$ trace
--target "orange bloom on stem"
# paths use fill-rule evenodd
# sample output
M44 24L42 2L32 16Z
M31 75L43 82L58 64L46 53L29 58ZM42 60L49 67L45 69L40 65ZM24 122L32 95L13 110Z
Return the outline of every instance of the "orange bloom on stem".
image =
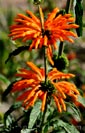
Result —
M74 84L67 81L63 81L60 79L68 79L72 77L74 77L74 75L69 73L70 74L66 74L59 71L55 68L53 70L49 71L47 75L47 79L45 83L45 70L43 68L39 68L31 62L27 62L27 64L31 69L32 70L27 70L23 68L19 70L21 71L15 75L18 76L22 78L22 79L13 84L12 92L20 91L20 93L23 89L25 91L16 99L23 102L23 106L27 109L32 106L33 106L37 99L41 99L42 103L41 108L42 111L44 111L46 102L46 99L53 97L53 98L55 102L59 112L62 112L62 110L66 111L66 106L64 102L64 99L66 99L66 96L72 97L70 98L74 101L78 100L77 99L77 95L79 95L79 93L75 85Z
M74 19L71 15L72 14L67 14L61 15L63 14L58 14L60 9L56 8L50 13L44 23L44 17L41 7L40 10L41 14L40 12L41 19L40 19L34 15L31 11L27 10L26 12L28 16L22 14L18 14L15 20L16 24L12 25L10 28L10 32L9 36L12 37L13 40L15 40L19 38L22 38L22 41L25 42L28 40L32 40L32 42L29 49L31 50L31 49L35 48L35 49L43 47L41 46L46 46L48 48L47 53L49 59L52 65L53 63L53 62L51 58L52 53L49 52L52 51L52 46L55 50L57 48L57 44L56 43L58 40L63 41L67 40L68 41L72 43L74 42L72 38L69 37L77 37L77 35L71 31L69 30L73 28L78 28L78 25L74 24L73 24L75 20Z

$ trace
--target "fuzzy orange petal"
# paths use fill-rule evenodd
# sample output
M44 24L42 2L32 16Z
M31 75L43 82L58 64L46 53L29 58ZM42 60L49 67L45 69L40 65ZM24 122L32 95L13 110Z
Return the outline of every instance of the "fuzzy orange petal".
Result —
M39 85L33 88L32 89L27 97L24 101L23 103L26 104L30 99L30 98L34 96L37 92L34 92L38 90Z
M27 62L27 65L36 73L42 78L42 75L39 68L31 62Z
M34 21L39 24L40 24L40 21L31 11L27 10L26 13L31 16Z
M34 82L34 80L32 79L26 80L28 79L24 79L24 80L17 81L17 82L13 84L12 91L12 92L19 91L31 86Z
M41 110L44 111L46 102L47 93L46 91L43 95L42 103Z
M54 95L52 95L54 99L59 112L61 113L62 111L60 104L57 97L53 94Z

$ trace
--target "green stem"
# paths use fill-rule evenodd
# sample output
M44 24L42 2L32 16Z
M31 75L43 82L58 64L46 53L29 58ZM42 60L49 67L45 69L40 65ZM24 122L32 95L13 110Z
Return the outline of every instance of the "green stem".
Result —
M58 57L62 55L63 50L64 46L62 41L61 40L59 47Z
M42 10L43 9L39 6L41 5L37 6L39 7L39 11L41 23L42 31L42 36L44 32L44 16ZM47 74L47 69L46 56L46 48L44 46L44 62L45 74L45 82L46 84Z
M69 11L70 6L71 2L71 0L67 0L66 6L65 10L67 14Z
M42 34L44 38L43 32L44 34L44 16L42 10L43 9L39 6L41 5L37 6L39 7L40 21L41 20ZM41 124L39 129L39 133L43 133L43 125L45 117L45 116L47 109L47 100L46 98L45 109L43 113ZM46 53L46 47L44 45L43 49L44 47L44 62L45 76L45 82L46 84L47 76L47 66Z
M59 47L58 57L62 55L63 50L64 46L63 42L61 40ZM71 0L67 0L66 6L65 10L67 14L69 11Z

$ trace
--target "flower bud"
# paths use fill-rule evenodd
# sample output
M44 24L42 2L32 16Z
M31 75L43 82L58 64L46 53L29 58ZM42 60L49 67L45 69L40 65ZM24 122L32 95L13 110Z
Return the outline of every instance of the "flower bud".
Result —
M33 3L36 5L40 4L42 1L43 0L33 0Z
M55 67L59 70L61 71L65 69L69 64L69 62L66 56L64 55L59 56L59 57L56 55L54 55L53 59L54 63L54 67Z

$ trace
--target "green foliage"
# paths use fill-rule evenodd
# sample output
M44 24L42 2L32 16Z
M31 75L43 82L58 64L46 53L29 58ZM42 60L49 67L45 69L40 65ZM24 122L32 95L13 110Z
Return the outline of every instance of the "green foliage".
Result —
M0 80L7 84L11 83L10 82L4 75L0 74Z
M3 93L2 96L2 100L4 100L8 94L9 94L12 89L12 87L15 81L11 83L10 83L7 88Z
M4 62L7 63L12 56L15 56L21 53L22 51L27 50L28 50L29 46L23 46L19 47L10 53L6 61Z
M79 28L76 29L78 36L82 36L83 26L83 11L82 2L81 4L82 0L76 0L76 4L75 9L76 20L75 23L79 25Z
M40 103L40 101L36 103L31 112L30 115L28 126L28 128L32 129L36 121L38 116L39 116L40 112L41 101Z
M79 95L78 97L78 101L84 108L85 106L85 98Z
M67 103L68 107L68 111L70 114L75 120L79 122L80 120L81 122L81 113L77 106L72 103L68 102Z
M46 122L44 125L44 127L43 131L44 129L43 133L48 133L46 132L54 133L56 132L63 133L61 132L65 133L63 132L68 133L75 133L75 132L79 133L79 132L74 125L73 125L69 123L69 119L67 119L66 120L67 116L69 118L69 115L71 118L71 115L74 117L72 113L74 112L74 114L76 113L77 118L81 119L80 118L80 117L77 111L79 110L77 109L75 109L72 104L68 107L71 109L72 107L73 111L73 112L68 112L68 111L61 114L58 113L56 109L51 110L49 111L48 109L49 113L48 111L49 116L48 114Z

